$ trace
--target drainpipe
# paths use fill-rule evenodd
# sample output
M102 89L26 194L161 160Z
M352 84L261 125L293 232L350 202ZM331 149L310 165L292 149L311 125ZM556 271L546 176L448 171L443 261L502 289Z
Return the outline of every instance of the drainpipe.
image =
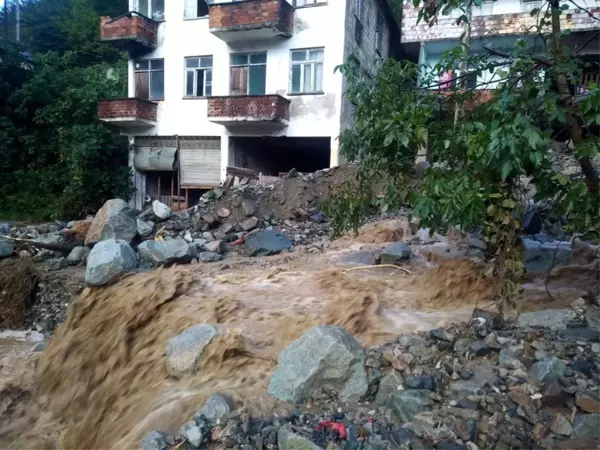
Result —
M178 211L180 208L180 197L181 177L181 173L180 154L180 150L179 137L180 136L176 135L176 144L177 166L177 172L178 184L177 188L178 204Z

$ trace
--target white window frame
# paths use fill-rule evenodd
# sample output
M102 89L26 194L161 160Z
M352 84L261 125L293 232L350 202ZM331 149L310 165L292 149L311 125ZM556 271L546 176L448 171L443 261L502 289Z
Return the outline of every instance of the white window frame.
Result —
M494 14L493 10L494 0L484 0L481 7L480 8L474 7L473 10L473 16L489 16Z
M184 70L185 74L184 89L184 97L189 98L200 98L212 96L212 86L213 64L213 55L204 55L200 56L184 57ZM199 70L204 70L202 82L203 84L203 95L201 96L196 95L198 83L198 76ZM193 80L193 87L191 96L188 93L187 85L188 81L188 72L193 72L194 75ZM198 58L198 67L188 67L187 60ZM211 58L210 66L206 65L202 66L202 58L207 58ZM207 74L210 70L211 76L211 80L209 84L207 81ZM206 93L208 86L210 86L210 94Z
M542 4L542 0L521 0L521 11L524 12L531 12L532 10L541 8Z
M293 4L294 8L301 8L308 7L325 5L327 4L327 0L293 0Z
M155 19L153 16L154 12L152 6L152 0L146 0L147 2L147 11L141 11L140 2L140 0L134 0L134 11L135 11L153 20L158 21L164 21L165 19L165 4L167 0L163 0L162 18L160 19Z
M198 4L199 0L185 0L184 5L184 20L191 20L195 19L208 18L209 5L209 1L205 1L207 8L207 14L202 16L198 16Z
M265 94L255 94L258 95L266 95L266 85L267 59L267 52L238 52L230 54L230 63L229 74L231 78L231 75L232 69L238 67L247 67L246 92L245 94L237 94L240 95L256 95L254 94L250 94L251 83L250 82L250 67L265 66ZM242 55L246 55L247 60L245 64L233 63L233 57ZM265 63L252 63L252 56L258 56L256 55L265 56ZM231 79L229 81L229 89L231 94Z
M160 101L164 100L165 96L165 72L164 59L160 58L155 58L153 59L144 59L134 60L134 75L134 79L136 79L135 74L141 72L148 73L148 100L155 101ZM152 72L163 72L163 91L161 97L152 97ZM135 65L140 62L144 62L148 62L148 69L136 69ZM157 69L153 68L152 65L154 61L161 61L164 67ZM137 86L135 86L135 90L137 91ZM137 83L137 79L135 82Z
M290 50L290 75L289 94L291 95L308 94L319 94L323 93L323 72L324 56L324 47L315 47L317 48L294 49ZM296 92L293 89L293 70L294 66L300 66L300 90ZM305 66L311 66L311 90L304 91L304 84ZM310 59L310 51L321 50L323 55L321 59ZM293 58L294 53L300 53L305 52L306 59L301 61L294 61ZM317 67L321 65L321 86L317 87L316 82Z

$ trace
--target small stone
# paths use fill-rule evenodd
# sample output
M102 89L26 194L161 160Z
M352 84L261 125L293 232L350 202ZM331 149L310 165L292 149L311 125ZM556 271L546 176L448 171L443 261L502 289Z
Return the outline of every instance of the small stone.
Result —
M432 351L433 350L429 347L428 347L423 344L418 344L420 345L414 345L410 347L409 348L409 352L413 355L417 357L425 357L431 355Z
M600 415L595 414L576 415L573 424L573 432L572 437L573 439L594 438L600 438Z
M600 414L600 397L597 392L593 392L588 390L580 391L576 394L576 405L584 411L589 413Z
M251 217L247 219L240 223L241 228L245 231L247 232L255 228L258 224L258 219L255 217Z
M422 376L412 376L406 377L403 384L405 388L410 389L425 389L431 391L436 391L436 381L434 377L430 375L424 375Z
M546 438L548 434L548 428L544 425L540 423L536 423L538 424L535 424L532 430L532 434L535 440L538 442Z
M401 423L412 421L418 412L425 411L430 403L428 390L402 390L391 394L386 402L386 406L390 408L393 417Z
M513 390L515 391L510 391L508 394L509 398L515 403L520 406L532 406L533 404L532 400L528 394L517 390Z
M242 201L241 206L243 212L245 216L251 216L254 214L255 208L254 204L251 200L247 199L246 199Z
M387 400L390 395L398 391L403 385L403 378L397 371L393 370L383 377L380 382L376 397L376 404L384 404Z
M600 354L600 343L593 343L591 346L592 353L593 352L599 354Z
M525 369L524 364L520 361L519 356L516 352L509 348L505 348L500 351L499 356L499 364L504 367L511 369Z
M454 430L457 436L464 441L475 441L477 436L477 424L475 420L471 420L455 419Z
M170 446L168 445L167 440L167 433L155 430L146 434L142 441L140 445L140 450L168 450Z
M412 346L424 344L424 340L421 337L412 335L403 335L398 338L398 342L401 346L406 347L410 347Z
M202 443L204 439L204 436L200 428L194 424L191 424L185 428L185 436L187 440L194 448L199 448Z
M454 341L455 336L441 328L437 328L436 329L432 329L429 333L431 338L450 342Z
M558 407L564 405L566 401L566 397L564 392L559 382L556 378L548 377L544 382L542 393L542 405L550 407Z
M309 221L315 223L325 223L327 220L324 214L320 212L318 212L309 216Z
M218 423L222 418L231 412L232 408L230 399L220 394L215 394L208 398L205 404L200 409L195 416L203 416L214 425Z
M406 243L402 242L397 242L390 245L385 248L380 255L380 260L381 264L396 264L409 259L412 252L410 248Z
M160 219L164 220L168 219L171 215L172 212L170 207L161 202L157 200L154 200L152 204L152 210L155 216Z
M219 208L217 212L218 217L222 218L226 218L230 216L231 215L231 211L227 208Z
M166 362L167 372L172 376L178 378L195 373L200 368L202 353L204 349L213 338L218 335L217 328L211 325L194 325L169 341L166 348Z
M215 241L211 241L204 244L204 249L205 251L214 253L221 254L223 253L225 249L225 245L223 241L221 240L213 240Z
M50 271L56 271L61 270L67 268L69 264L66 258L62 257L60 258L56 258L50 261L48 269Z
M492 349L488 348L482 340L478 340L480 341L473 342L470 347L470 351L476 356L484 356L490 353L491 353Z
M321 450L323 449L312 442L307 438L301 435L295 433L290 429L286 427L281 427L277 435L277 445L280 450Z
M470 380L472 377L473 379L474 374L471 370L467 369L463 369L460 373L460 378L464 380Z
M460 338L455 342L454 347L454 351L461 354L466 352L469 348L471 344L471 340L464 338Z
M467 398L461 398L457 403L457 407L460 408L465 409L476 410L478 409L478 405L474 402L471 400Z
M573 431L573 427L565 417L561 414L556 414L553 418L549 425L550 430L557 434L565 436L570 436Z
M219 254L211 252L208 252L204 251L206 252L201 252L196 255L196 259L197 258L199 262L206 263L212 263L221 261L223 258L223 256Z
M563 376L567 368L563 362L555 356L551 356L535 363L532 367L532 373L538 381L543 381L547 378L556 378L560 376Z

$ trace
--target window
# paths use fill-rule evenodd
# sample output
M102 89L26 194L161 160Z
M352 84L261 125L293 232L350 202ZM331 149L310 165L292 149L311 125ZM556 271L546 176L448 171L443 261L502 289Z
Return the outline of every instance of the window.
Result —
M240 54L231 54L230 89L231 95L264 95L266 90L266 53L244 53Z
M205 0L185 0L184 15L184 19L190 19L203 17L207 17L209 12L208 5Z
M476 16L485 16L492 15L493 13L493 0L484 0L480 8L474 6L473 11L473 15Z
M212 56L203 56L201 57L189 57L185 59L186 71L186 86L185 97L193 97L212 96L212 68L213 60Z
M296 94L299 93L317 93L322 92L323 62L324 48L318 48L314 49L291 50L291 86L290 93Z
M164 60L160 59L154 60L139 60L134 63L135 77L135 96L138 98L150 100L159 100L164 99Z
M356 43L360 46L362 42L362 34L363 28L362 23L361 23L359 18L355 16L354 36Z
M293 0L293 6L297 8L300 7L310 6L326 4L328 2L325 0Z
M164 12L164 0L136 0L134 9L141 14L150 18L156 21L165 21Z
M378 11L377 16L376 27L375 42L375 46L376 50L381 57L383 48L383 39L384 21L383 16Z
M522 0L522 12L529 12L535 9L539 9L541 6L541 0Z

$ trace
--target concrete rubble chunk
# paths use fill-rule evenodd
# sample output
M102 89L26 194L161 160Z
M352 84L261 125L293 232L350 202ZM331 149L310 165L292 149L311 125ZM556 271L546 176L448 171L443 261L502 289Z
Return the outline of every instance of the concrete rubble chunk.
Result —
M278 231L272 230L264 230L251 235L246 239L245 246L245 251L248 256L267 256L280 253L284 250L291 249L292 245L291 241L285 235Z
M13 241L5 239L0 239L0 258L3 258L8 257L12 255L14 251L14 245Z
M403 261L409 260L412 252L410 248L406 243L402 242L396 242L396 243L386 246L380 255L379 254L381 264L396 264Z
M140 445L140 450L168 450L170 446L169 445L166 440L168 434L160 431L155 430L146 434L142 441Z
M277 445L280 450L323 450L322 448L315 444L305 437L295 433L290 429L284 426L279 429L277 436Z
M299 402L309 399L314 392L320 389L329 389L337 392L342 401L356 401L365 395L368 389L367 374L365 368L365 353L363 348L354 338L341 328L330 326L315 326L308 330L299 338L284 349L279 356L277 369L272 377L268 391L270 395L282 401Z
M111 199L106 202L96 214L87 232L85 239L85 245L90 246L102 241L109 239L113 239L122 240L131 243L137 233L137 228L136 221L132 216L133 212L124 200L120 199Z
M231 412L232 408L232 402L227 396L216 394L208 398L204 405L198 411L194 416L203 416L214 425L218 423L222 418Z
M196 259L197 258L199 262L206 263L218 262L222 260L223 256L219 254L211 252L208 252L204 251L206 252L201 252L196 255Z
M562 330L566 329L569 322L577 319L577 314L571 309L549 309L540 311L521 313L517 320L517 326L524 328L548 328L554 330Z
M258 224L258 219L255 217L251 217L247 219L240 223L241 228L245 231L249 231L255 228Z
M212 325L203 324L190 327L180 334L169 341L166 348L166 359L165 359L167 371L171 377L180 378L194 373L201 367L202 353L204 349L213 338L218 335L218 331L216 327Z
M147 222L143 220L137 218L136 223L137 231L138 235L142 237L146 237L152 234L153 230L153 226L152 226Z
M216 241L211 241L204 244L204 249L205 251L214 253L221 254L225 251L225 245L223 241L221 240L214 240Z
M231 215L231 211L227 208L219 208L217 212L217 216L221 218L226 218L230 216Z
M85 246L78 246L73 249L66 258L69 264L73 264L74 265L85 261L88 257L90 253L90 249Z
M186 263L191 261L192 253L190 245L180 238L161 241L155 240L145 241L139 245L138 250L140 258L143 261L157 266L166 265L174 263Z
M389 396L385 404L390 410L393 416L399 424L412 421L417 413L427 410L430 403L429 395L431 391L425 390L402 390L394 393Z
M91 251L88 260L85 276L86 283L92 286L99 286L111 283L116 281L125 273L137 268L138 262L138 258L136 253L127 242L123 240L107 239L95 245Z
M159 219L164 220L168 219L171 215L172 211L170 207L163 203L155 199L152 203L152 210L155 216Z
M243 212L245 216L251 216L255 213L255 208L254 204L251 200L247 199L246 199L242 201L241 206Z

